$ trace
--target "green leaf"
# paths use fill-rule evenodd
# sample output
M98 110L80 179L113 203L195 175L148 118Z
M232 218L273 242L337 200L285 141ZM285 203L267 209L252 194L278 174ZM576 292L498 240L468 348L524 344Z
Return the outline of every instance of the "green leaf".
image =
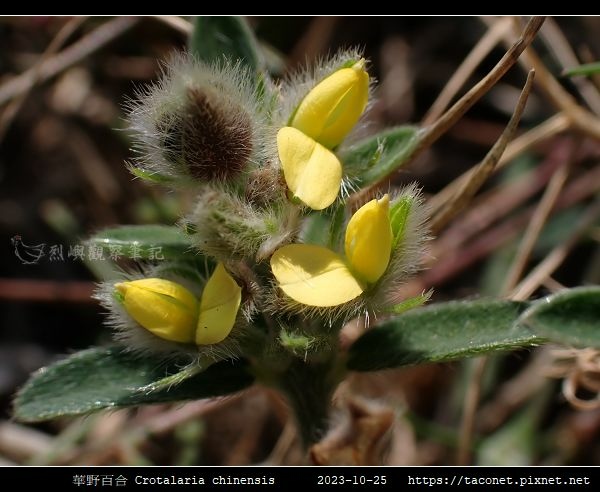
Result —
M563 76L571 77L576 76L583 76L592 75L600 73L600 62L592 62L594 63L584 64L570 69L566 69L563 73Z
M140 259L160 259L157 255L161 255L165 258L178 258L183 256L196 254L192 249L192 239L178 227L162 225L130 225L107 229L96 234L88 240L88 244L104 248L105 254L109 255L113 252L118 252L120 256L125 258Z
M327 243L328 247L336 251L343 242L346 222L346 209L344 205L340 204L332 209L330 217L329 230L329 235Z
M304 218L302 228L300 235L301 242L309 244L316 244L326 246L330 245L329 244L330 233L332 225L332 216L327 211L320 213L312 213Z
M179 384L155 391L140 391L182 369L174 364L167 365L162 361L151 356L142 357L127 351L120 347L94 348L77 353L62 361L38 371L19 392L15 401L15 418L24 421L40 421L66 415L79 415L106 408L126 407L152 403L184 401L224 395L242 390L252 384L254 378L245 370L246 366L244 362L223 361L215 364L199 374L192 375Z
M303 225L300 235L301 242L309 244L316 244L325 246L336 251L343 242L346 223L346 208L344 203L340 203L331 206L324 210L316 213L311 213L304 218Z
M424 308L411 311L385 321L364 334L349 349L348 369L359 371L370 371L428 362L440 362L467 357L500 350L507 350L536 345L545 341L517 322L520 315L529 305L521 302L477 300L479 301L460 301L436 304Z
M363 186L378 182L398 169L411 155L419 140L419 128L412 126L399 126L384 131L360 141L348 148L340 151L340 158L344 165L344 170L350 177L359 180L358 185Z
M428 302L432 295L433 291L431 290L420 295L410 298L404 300L399 303L392 306L386 309L387 312L395 314L401 314L412 309L414 309L423 305Z
M257 41L245 18L234 16L200 16L195 19L189 47L191 53L196 55L200 59L209 63L223 61L223 56L235 61L240 60L253 71L257 71L263 69L264 61Z
M555 342L578 347L589 347L600 348L600 286L575 288L567 290L538 301L522 315L520 322L527 326L534 332Z
M390 224L392 228L393 242L392 249L396 249L399 243L403 241L411 212L414 208L417 199L413 194L408 193L400 197L400 198L392 207L390 210Z

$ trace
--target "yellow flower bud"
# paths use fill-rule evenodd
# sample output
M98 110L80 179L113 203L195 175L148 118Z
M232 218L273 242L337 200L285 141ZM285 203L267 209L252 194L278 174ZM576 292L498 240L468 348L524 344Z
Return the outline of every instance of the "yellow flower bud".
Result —
M156 278L149 278L115 284L116 289L122 296L122 303L128 314L143 327L155 335L168 341L200 345L215 344L225 339L233 328L241 302L241 288L224 268L220 262L207 282L199 302L191 292L184 287L172 281Z
M369 284L377 282L387 269L390 259L393 240L389 214L389 198L386 194L381 200L374 199L363 206L353 215L347 226L345 241L345 258L322 246L303 244L293 244L284 246L276 251L271 258L272 271L280 287L289 297L302 304L318 307L331 307L340 305L350 301L362 294Z
M351 67L338 70L315 86L300 103L291 121L291 125L328 148L333 148L340 144L357 122L362 114L367 104L369 84L369 75L364 69L365 63L363 59Z
M329 150L297 129L290 127L285 127L280 129L277 135L278 151L287 185L295 197L314 210L322 210L335 201L340 189L342 174L342 166L337 157Z
M194 295L184 287L174 282L157 278L147 278L128 282L116 283L115 288L122 296L122 304L130 316L142 326L158 337L171 341L185 343L193 343L198 313L198 303Z
M223 264L219 263L217 267L209 279L201 296L198 321L195 336L195 344L200 345L205 345L217 343L225 339L233 328L241 302L241 288L224 268Z
M354 272L368 283L374 283L381 277L387 268L390 259L393 239L392 231L389 214L389 197L387 194L379 200L375 199L362 206L352 217L347 226L345 238L345 254Z

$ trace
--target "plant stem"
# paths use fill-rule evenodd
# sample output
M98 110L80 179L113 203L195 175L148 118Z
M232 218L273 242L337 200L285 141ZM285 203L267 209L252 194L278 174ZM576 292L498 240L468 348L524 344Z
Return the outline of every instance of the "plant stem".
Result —
M333 360L328 360L324 362L318 362L306 363L296 358L283 374L279 382L280 389L286 396L289 404L294 414L303 445L307 449L322 438L327 428L331 397L338 381L335 375Z

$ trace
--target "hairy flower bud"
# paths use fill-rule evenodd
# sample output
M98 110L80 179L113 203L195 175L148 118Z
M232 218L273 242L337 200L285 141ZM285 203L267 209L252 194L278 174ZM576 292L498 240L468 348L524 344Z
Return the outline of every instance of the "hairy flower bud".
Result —
M158 337L168 341L188 344L207 345L221 342L229 335L234 326L241 303L241 288L220 262L206 284L199 302L189 290L175 282L158 278L150 278L118 283L114 286L127 313L141 326Z
M350 67L339 69L320 82L305 96L296 109L287 126L280 129L277 135L277 147L285 179L289 189L296 198L314 210L321 210L332 204L338 196L342 181L342 165L338 158L331 150L339 145L357 122L366 107L369 93L369 75L364 69L365 61L362 59Z
M114 288L122 297L122 303L128 314L142 326L158 337L171 341L185 343L192 343L194 339L198 309L198 303L194 295L184 287L172 281L156 278L148 278L127 282L117 283Z
M236 177L253 162L259 162L264 156L265 150L264 140L265 116L249 71L240 64L225 62L221 64L208 65L186 55L174 59L164 72L159 82L139 92L136 100L130 103L129 119L138 156L133 167L136 175L164 177L171 181L190 182L190 177L203 182L228 181Z
M232 104L222 104L220 97L212 95L213 89L191 86L187 92L187 100L182 112L180 133L182 158L189 172L193 177L203 181L210 181L230 178L238 174L248 162L252 152L252 129L249 115L242 108Z
M297 231L298 225L297 208L274 200L268 206L258 206L223 189L206 188L199 196L198 205L188 219L194 226L193 240L198 250L221 261L230 261L234 259L252 259L259 261L269 256L278 246L289 241Z
M365 63L363 59L349 68L343 68L330 75L313 88L301 102L289 124L328 148L333 148L340 144L357 122L362 114L367 104L369 88L369 75L364 69Z
M376 282L383 274L388 266L392 249L392 230L390 222L389 203L389 197L387 194L379 200L372 200L358 210L352 217L347 226L345 238L345 253L348 261L356 275L370 283Z
M370 284L375 284L385 272L389 264L393 239L389 213L389 198L386 194L381 200L375 199L362 206L351 218L346 229L345 258L323 246L304 244L292 244L281 247L273 255L271 259L272 272L283 292L297 302L310 306L321 307L333 307L349 302L361 295Z

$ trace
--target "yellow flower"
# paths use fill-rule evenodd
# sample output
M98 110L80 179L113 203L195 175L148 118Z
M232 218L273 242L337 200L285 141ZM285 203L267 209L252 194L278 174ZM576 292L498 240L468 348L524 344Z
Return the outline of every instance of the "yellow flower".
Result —
M128 282L116 283L115 288L122 297L122 304L129 315L143 327L155 335L169 341L202 345L218 343L227 337L233 327L241 301L241 289L225 269L223 265L219 264L209 279L202 294L199 303L191 292L180 284L167 280L156 278L148 278Z
M340 256L327 248L321 246L304 244L291 244L278 249L271 258L271 266L273 273L281 288L289 297L303 304L324 307L342 304L359 296L365 290L365 285L353 275L344 261Z
M232 329L241 303L241 288L224 268L220 262L208 281L201 296L197 326L195 334L195 344L202 345L218 343L227 337Z
M364 68L364 60L361 60L351 67L338 70L315 86L301 102L291 120L290 125L280 129L277 135L278 151L286 182L294 196L312 209L321 210L332 204L339 193L342 177L342 165L331 149L339 145L359 119L366 106L368 98L369 77Z
M271 259L272 271L284 293L301 304L319 307L333 307L353 300L365 291L369 285L376 283L386 270L390 260L393 238L389 212L389 198L386 194L381 200L374 199L363 206L353 215L346 228L345 243L345 258L322 246L303 244L293 244L284 246L276 251Z
M389 197L386 193L380 200L372 200L360 208L352 217L347 225L345 237L345 251L346 257L354 272L362 279L369 283L375 283L383 274L387 268L391 254L393 237L389 211Z
M122 303L128 314L142 326L160 338L176 342L191 343L194 338L194 330L198 312L198 302L191 292L177 283L157 278L147 278L128 282L116 283L115 288L122 296Z
M280 159L286 182L293 195L308 206L315 210L322 210L335 201L340 189L342 174L342 165L336 156L329 150L297 129L290 127L284 127L277 133L277 141Z
M301 131L327 148L333 148L340 144L357 122L367 105L369 84L369 75L364 69L365 61L362 59L351 67L338 70L315 86L302 101L298 107L291 121L291 126Z

